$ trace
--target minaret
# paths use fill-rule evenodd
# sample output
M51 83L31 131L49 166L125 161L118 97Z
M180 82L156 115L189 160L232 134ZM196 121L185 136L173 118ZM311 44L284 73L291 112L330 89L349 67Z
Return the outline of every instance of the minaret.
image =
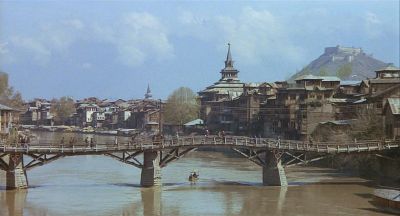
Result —
M147 91L145 95L145 99L148 99L152 97L152 94L148 83Z
M230 48L231 43L228 43L228 49L227 56L225 62L225 68L221 70L221 77L220 81L233 82L239 82L238 75L238 73L239 71L235 69L233 65L234 61L232 59Z

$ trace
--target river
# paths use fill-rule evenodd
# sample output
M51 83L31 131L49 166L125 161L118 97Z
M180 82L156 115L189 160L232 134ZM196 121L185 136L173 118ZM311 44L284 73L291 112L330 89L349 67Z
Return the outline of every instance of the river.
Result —
M76 156L66 157L28 171L28 178L30 186L28 190L5 191L5 173L0 170L0 215L25 215L29 216L66 215L206 215L357 215L385 215L370 203L374 187L373 183L357 177L349 176L331 169L311 167L297 167L286 169L289 187L272 187L262 186L262 172L261 168L244 158L234 157L218 152L195 151L188 154L183 158L172 163L162 169L162 179L163 183L162 187L146 188L139 187L140 179L140 170L134 167L104 156ZM190 184L187 180L188 174L194 169L200 171L200 180L195 184ZM40 137L59 139L63 135L56 133L39 133ZM95 139L109 139L113 141L113 137L105 137L96 136Z

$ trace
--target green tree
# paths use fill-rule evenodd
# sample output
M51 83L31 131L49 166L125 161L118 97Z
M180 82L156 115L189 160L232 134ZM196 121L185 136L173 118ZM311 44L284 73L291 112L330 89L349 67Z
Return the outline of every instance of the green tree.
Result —
M319 72L319 76L328 76L328 72L325 68L321 68Z
M348 63L343 65L338 69L337 73L337 77L341 78L339 79L344 79L349 77L352 73L352 67L350 63Z
M165 122L175 124L183 124L194 119L198 118L199 107L196 100L197 96L190 88L186 87L180 87L172 92L169 96L165 105L164 114L164 118Z
M54 118L55 124L65 124L68 118L76 111L74 101L72 98L63 96L59 99L53 99L51 102L52 104L50 112L54 115Z

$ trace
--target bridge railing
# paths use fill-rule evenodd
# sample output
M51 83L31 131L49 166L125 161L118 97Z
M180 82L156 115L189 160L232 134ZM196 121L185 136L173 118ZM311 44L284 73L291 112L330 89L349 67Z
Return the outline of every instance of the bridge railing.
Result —
M365 140L356 142L346 142L342 143L328 142L306 142L295 140L283 140L266 138L233 137L203 136L194 136L192 137L170 138L159 140L143 139L126 142L117 142L119 143L107 142L102 143L90 142L62 143L52 140L39 140L34 143L10 143L0 142L0 152L13 151L22 151L26 152L32 150L36 151L61 152L113 151L124 150L155 149L161 149L166 148L192 146L194 147L219 145L249 148L261 148L289 150L334 153L364 151L372 151L386 149L399 146L400 141Z

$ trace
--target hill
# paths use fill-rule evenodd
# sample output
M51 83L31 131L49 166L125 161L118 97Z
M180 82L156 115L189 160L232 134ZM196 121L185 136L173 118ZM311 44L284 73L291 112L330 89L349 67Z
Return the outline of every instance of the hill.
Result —
M343 80L360 80L375 77L375 71L384 67L389 64L374 58L372 55L367 55L361 48L347 47L343 47L339 45L335 47L326 47L324 53L305 67L300 71L293 75L289 80L293 80L298 77L302 75L308 74L326 76L337 76Z

